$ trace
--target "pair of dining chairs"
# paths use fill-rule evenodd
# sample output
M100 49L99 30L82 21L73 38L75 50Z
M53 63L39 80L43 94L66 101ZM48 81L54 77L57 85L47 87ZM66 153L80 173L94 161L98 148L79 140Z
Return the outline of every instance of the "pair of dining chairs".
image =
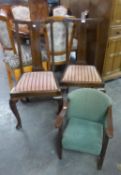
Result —
M15 38L17 43L17 49L14 50L14 54L11 59L10 57L5 60L8 69L13 71L14 69L11 65L12 59L16 60L17 64L17 68L19 68L21 75L15 86L11 89L10 94L10 99L9 101L10 107L15 116L17 120L16 128L18 129L22 127L21 119L16 105L19 100L23 100L24 98L37 97L39 96L50 97L58 99L58 115L56 119L56 124L55 124L58 129L57 144L57 152L60 159L62 156L62 147L68 149L91 153L97 155L99 159L98 164L99 170L102 166L103 161L108 142L108 138L112 137L111 107L111 103L109 98L103 93L96 89L87 89L90 88L99 88L104 86L103 82L95 67L90 65L80 65L78 56L80 53L80 38L78 34L77 38L79 37L77 48L77 64L71 64L70 55L71 50L73 50L73 40L75 33L75 24L82 24L78 19L72 18L57 17L55 18L50 18L44 21L21 21L15 20L14 23ZM23 51L23 40L20 33L20 26L28 27L29 44L31 55L32 56L28 58L32 61L28 64L32 66L32 72L25 72L25 66L26 66L22 51ZM87 87L73 92L69 94L68 99L68 108L63 99L61 89L59 85L60 84L67 87L74 86ZM59 83L55 76L54 68L59 65L63 65L63 64L67 65L64 73ZM40 44L44 39L46 51L45 49L47 58L46 60L48 69L45 71L43 67L43 51ZM63 125L64 115L67 110L67 124L63 133ZM44 34L44 38L40 31L41 28L43 28ZM10 30L6 36L11 36ZM24 50L25 55L28 50ZM90 139L86 136L90 135ZM87 148L84 146L87 145Z

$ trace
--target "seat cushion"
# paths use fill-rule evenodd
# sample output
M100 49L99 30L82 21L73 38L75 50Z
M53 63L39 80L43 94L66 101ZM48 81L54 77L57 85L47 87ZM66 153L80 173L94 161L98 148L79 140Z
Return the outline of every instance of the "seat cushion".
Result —
M41 92L39 93L43 92L45 95L45 93L49 93L49 92L51 93L60 91L60 90L57 86L53 73L50 71L47 72L43 71L41 72L32 72L24 73L18 82L16 86L12 89L11 94L14 93L14 94L21 93L26 93Z
M89 85L92 86L100 86L102 83L101 77L99 75L95 67L96 66L84 65L72 65L68 66L62 79L61 82L67 84L65 83L78 85L84 86L83 85L88 87Z
M62 140L62 144L65 149L68 149L77 151L90 153L95 155L99 155L101 151L103 136L103 126L104 125L100 124L86 120L80 119L76 119L72 118L74 119L70 119L68 124L64 132L63 138Z

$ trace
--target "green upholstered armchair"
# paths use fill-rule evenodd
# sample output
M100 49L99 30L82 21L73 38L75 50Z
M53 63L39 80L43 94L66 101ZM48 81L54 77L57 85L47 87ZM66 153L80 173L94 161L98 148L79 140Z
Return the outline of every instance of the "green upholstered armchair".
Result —
M73 150L81 152L86 152L98 156L97 166L99 170L100 168L101 170L106 150L108 143L109 138L112 138L113 134L112 117L112 108L111 99L104 93L96 89L85 88L72 91L68 96L68 102L64 101L62 109L59 115L57 116L55 124L56 128L58 128L57 143L57 152L60 159L62 158L62 148ZM66 122L63 121L65 120Z

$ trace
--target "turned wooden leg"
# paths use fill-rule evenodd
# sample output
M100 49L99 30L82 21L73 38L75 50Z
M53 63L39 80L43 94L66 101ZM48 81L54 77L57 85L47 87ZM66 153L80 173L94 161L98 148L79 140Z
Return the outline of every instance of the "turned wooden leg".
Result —
M10 107L16 118L17 119L17 123L16 128L18 129L22 127L21 120L16 106L17 101L12 99L10 99L9 102Z
M60 160L61 158L62 160L62 129L60 128L58 132L56 146L57 150L57 154Z
M107 148L109 139L105 134L105 137L103 143L102 149L100 155L98 159L97 166L98 169L101 170L103 163L105 155Z

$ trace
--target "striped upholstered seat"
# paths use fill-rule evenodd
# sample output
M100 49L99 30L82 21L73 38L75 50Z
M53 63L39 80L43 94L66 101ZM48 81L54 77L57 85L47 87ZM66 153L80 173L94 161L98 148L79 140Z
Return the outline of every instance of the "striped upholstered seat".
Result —
M41 51L41 40L44 38L41 38L40 31L41 27L43 27L43 21L21 21L15 20L15 26L18 50L19 50L18 55L19 55L20 63L24 60L22 60L22 49L19 48L22 46L21 40L22 42L21 37L19 33L19 25L22 24L26 24L30 31L30 44L32 60L32 72L30 72L24 73L23 68L24 64L20 64L21 76L16 85L12 89L10 93L10 99L9 101L10 107L17 120L17 123L16 128L18 129L22 127L21 120L16 104L18 100L28 99L28 100L33 97L39 97L43 96L43 97L48 99L48 97L54 98L58 103L58 112L60 111L62 104L62 98L61 91L59 87L55 78L54 73L51 69L51 66L49 66L49 59L48 62L48 67L49 67L48 71L44 71L43 65L42 63L43 59Z
M68 66L62 79L61 82L66 85L75 85L85 87L101 87L103 85L102 80L95 67L96 66L84 65L71 65L69 66Z
M31 93L36 91L36 93L40 92L41 93L43 92L45 96L45 93L50 93L48 92L52 93L59 92L60 90L57 85L54 77L54 74L50 71L44 72L46 71L41 71L43 72L34 72L24 73L19 81L15 87L15 88L12 89L11 93L17 94L22 93Z

